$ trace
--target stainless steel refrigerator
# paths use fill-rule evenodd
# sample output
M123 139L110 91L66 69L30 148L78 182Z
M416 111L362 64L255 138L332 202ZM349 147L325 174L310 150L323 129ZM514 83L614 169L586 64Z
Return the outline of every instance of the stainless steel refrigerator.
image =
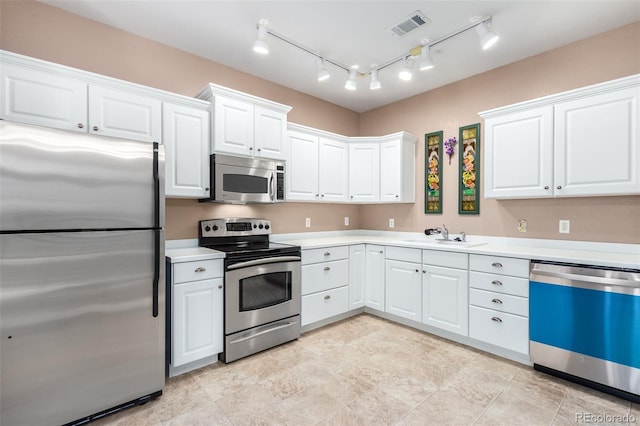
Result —
M91 419L94 414L145 402L163 392L165 374L164 355L165 306L164 281L164 157L161 145L16 124L0 120L0 425L56 425Z

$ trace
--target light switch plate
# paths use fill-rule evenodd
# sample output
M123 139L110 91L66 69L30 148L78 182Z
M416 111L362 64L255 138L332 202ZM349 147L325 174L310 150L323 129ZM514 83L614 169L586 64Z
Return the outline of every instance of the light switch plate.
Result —
M389 220L389 228L394 228L395 225L394 220L395 219L391 218Z
M311 219L309 218L305 218L305 227L309 228L310 226L311 228Z
M349 217L344 217L344 224L345 226L349 226Z
M569 234L570 232L570 220L559 220L559 233L564 233Z

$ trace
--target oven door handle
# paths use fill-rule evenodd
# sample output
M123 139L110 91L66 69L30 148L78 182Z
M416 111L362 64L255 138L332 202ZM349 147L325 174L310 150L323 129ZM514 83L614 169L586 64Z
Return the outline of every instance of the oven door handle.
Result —
M275 263L295 261L301 261L301 256L281 256L279 257L272 257L252 260L238 263L228 266L226 270L233 270L241 268L254 266L266 264Z
M284 323L269 324L258 328L252 332L246 335L240 336L236 339L229 342L231 344L235 344L240 343L277 330L293 326L298 324L298 321L292 320L294 321L288 321Z

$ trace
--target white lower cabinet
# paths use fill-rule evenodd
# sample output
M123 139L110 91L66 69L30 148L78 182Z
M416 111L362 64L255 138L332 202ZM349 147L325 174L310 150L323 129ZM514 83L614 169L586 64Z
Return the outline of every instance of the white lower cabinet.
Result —
M302 249L302 255L301 278L302 282L301 325L303 326L341 314L348 310L349 300L349 246L338 246L315 249Z
M461 253L432 250L422 250L422 270L423 274L422 289L422 323L464 336L468 336L468 257L467 253Z
M410 248L387 247L386 253L385 270L385 312L416 321L420 321L422 313L421 306L422 302L421 291L422 293L421 282L422 278L420 260L421 262L421 250Z
M171 325L170 376L174 376L216 361L216 355L223 351L223 269L222 260L206 260L175 263L170 268L171 302L170 313Z
M360 308L365 306L366 296L365 290L366 286L366 247L364 244L349 246L349 309L353 309Z
M369 308L384 312L385 310L385 247L380 245L376 245L366 244L365 262L366 266L365 279L366 284L365 289L365 306Z
M529 302L528 298L529 282L529 261L524 259L479 255L470 255L469 334L471 338L526 355L529 355Z

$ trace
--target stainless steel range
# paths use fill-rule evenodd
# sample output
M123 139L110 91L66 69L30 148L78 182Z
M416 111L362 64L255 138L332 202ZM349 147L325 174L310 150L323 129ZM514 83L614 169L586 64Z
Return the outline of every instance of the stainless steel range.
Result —
M225 252L224 299L224 351L219 358L227 363L292 340L296 339L300 336L301 282L301 247L270 242L271 225L267 219L235 218L225 218L199 221L199 246L205 247Z

